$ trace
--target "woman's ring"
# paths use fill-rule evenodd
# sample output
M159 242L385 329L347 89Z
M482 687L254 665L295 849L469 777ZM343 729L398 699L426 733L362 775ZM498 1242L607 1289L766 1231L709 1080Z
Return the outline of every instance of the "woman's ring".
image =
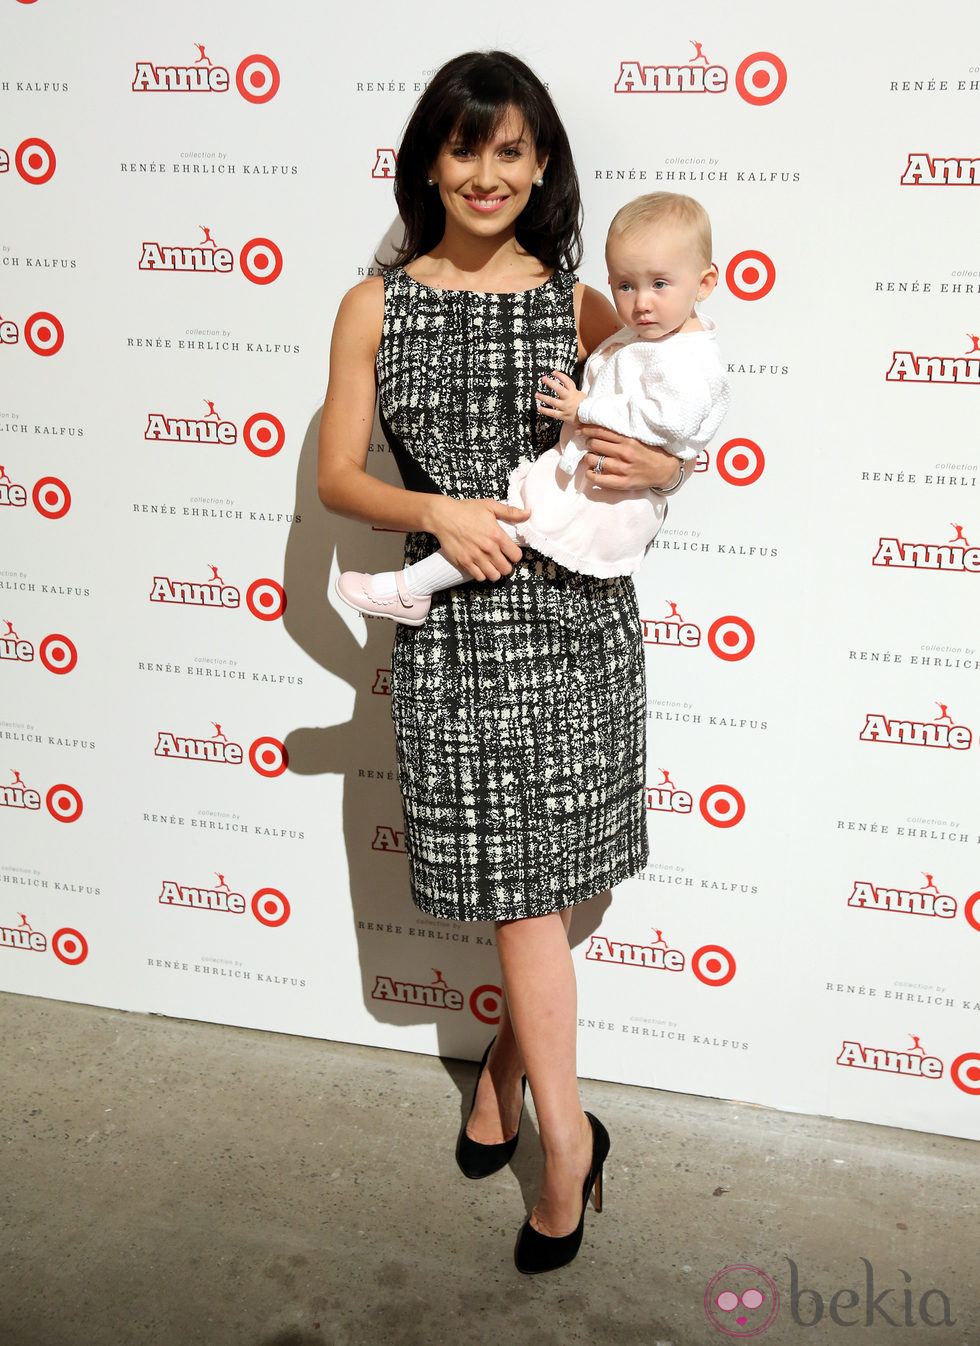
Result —
M602 473L605 455L599 455L594 471L596 475L600 475Z

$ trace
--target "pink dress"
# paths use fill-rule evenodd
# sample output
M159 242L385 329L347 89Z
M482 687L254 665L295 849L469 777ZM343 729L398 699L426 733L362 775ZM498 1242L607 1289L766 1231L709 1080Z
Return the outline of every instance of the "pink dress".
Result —
M663 449L683 461L693 459L715 434L727 409L731 391L719 357L714 322L702 317L702 331L676 334L657 342L642 341L627 327L607 338L591 355L585 367L582 386L586 396L577 413L581 424L603 426ZM601 578L629 574L638 567L665 518L668 500L648 490L611 491L586 482L585 435L573 435L565 424L559 449L548 449L535 460L521 462L509 478L508 503L532 511L531 518L516 528L525 544L574 571Z

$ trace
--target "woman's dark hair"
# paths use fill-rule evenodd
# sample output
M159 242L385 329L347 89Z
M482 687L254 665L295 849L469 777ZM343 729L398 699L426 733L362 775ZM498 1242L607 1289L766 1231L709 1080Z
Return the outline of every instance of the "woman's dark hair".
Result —
M430 251L442 239L446 215L437 189L427 185L428 172L444 144L454 135L468 146L481 146L490 140L511 105L518 108L539 155L549 158L542 188L535 188L517 222L516 239L522 247L548 267L574 271L582 257L580 191L567 136L546 88L528 66L508 52L470 52L452 59L436 73L419 100L407 124L398 153L394 183L396 201L406 232L392 264L398 267Z

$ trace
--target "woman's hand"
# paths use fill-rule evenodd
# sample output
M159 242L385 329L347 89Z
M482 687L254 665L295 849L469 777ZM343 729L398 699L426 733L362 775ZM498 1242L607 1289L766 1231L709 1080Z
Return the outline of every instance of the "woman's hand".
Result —
M530 512L493 499L461 500L448 497L432 497L432 522L428 529L438 537L442 550L451 563L470 574L476 581L497 580L510 573L523 554L520 547L499 527L498 520L516 525L530 518Z
M666 451L599 426L585 425L582 430L590 451L586 457L588 482L613 491L625 491L631 489L664 489L675 485L681 472L686 476L693 470L693 463L685 464ZM595 471L601 457L601 473Z

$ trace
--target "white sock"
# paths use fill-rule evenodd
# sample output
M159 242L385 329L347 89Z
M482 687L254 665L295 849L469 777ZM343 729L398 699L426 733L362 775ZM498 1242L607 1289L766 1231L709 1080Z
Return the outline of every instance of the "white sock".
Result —
M407 588L416 597L430 596L434 593L461 584L471 582L472 577L450 563L441 551L437 551L429 556L405 568L401 573ZM378 597L389 597L396 593L396 572L381 572L371 576L371 588ZM501 528L514 541L518 536L516 529L508 523L500 523Z

